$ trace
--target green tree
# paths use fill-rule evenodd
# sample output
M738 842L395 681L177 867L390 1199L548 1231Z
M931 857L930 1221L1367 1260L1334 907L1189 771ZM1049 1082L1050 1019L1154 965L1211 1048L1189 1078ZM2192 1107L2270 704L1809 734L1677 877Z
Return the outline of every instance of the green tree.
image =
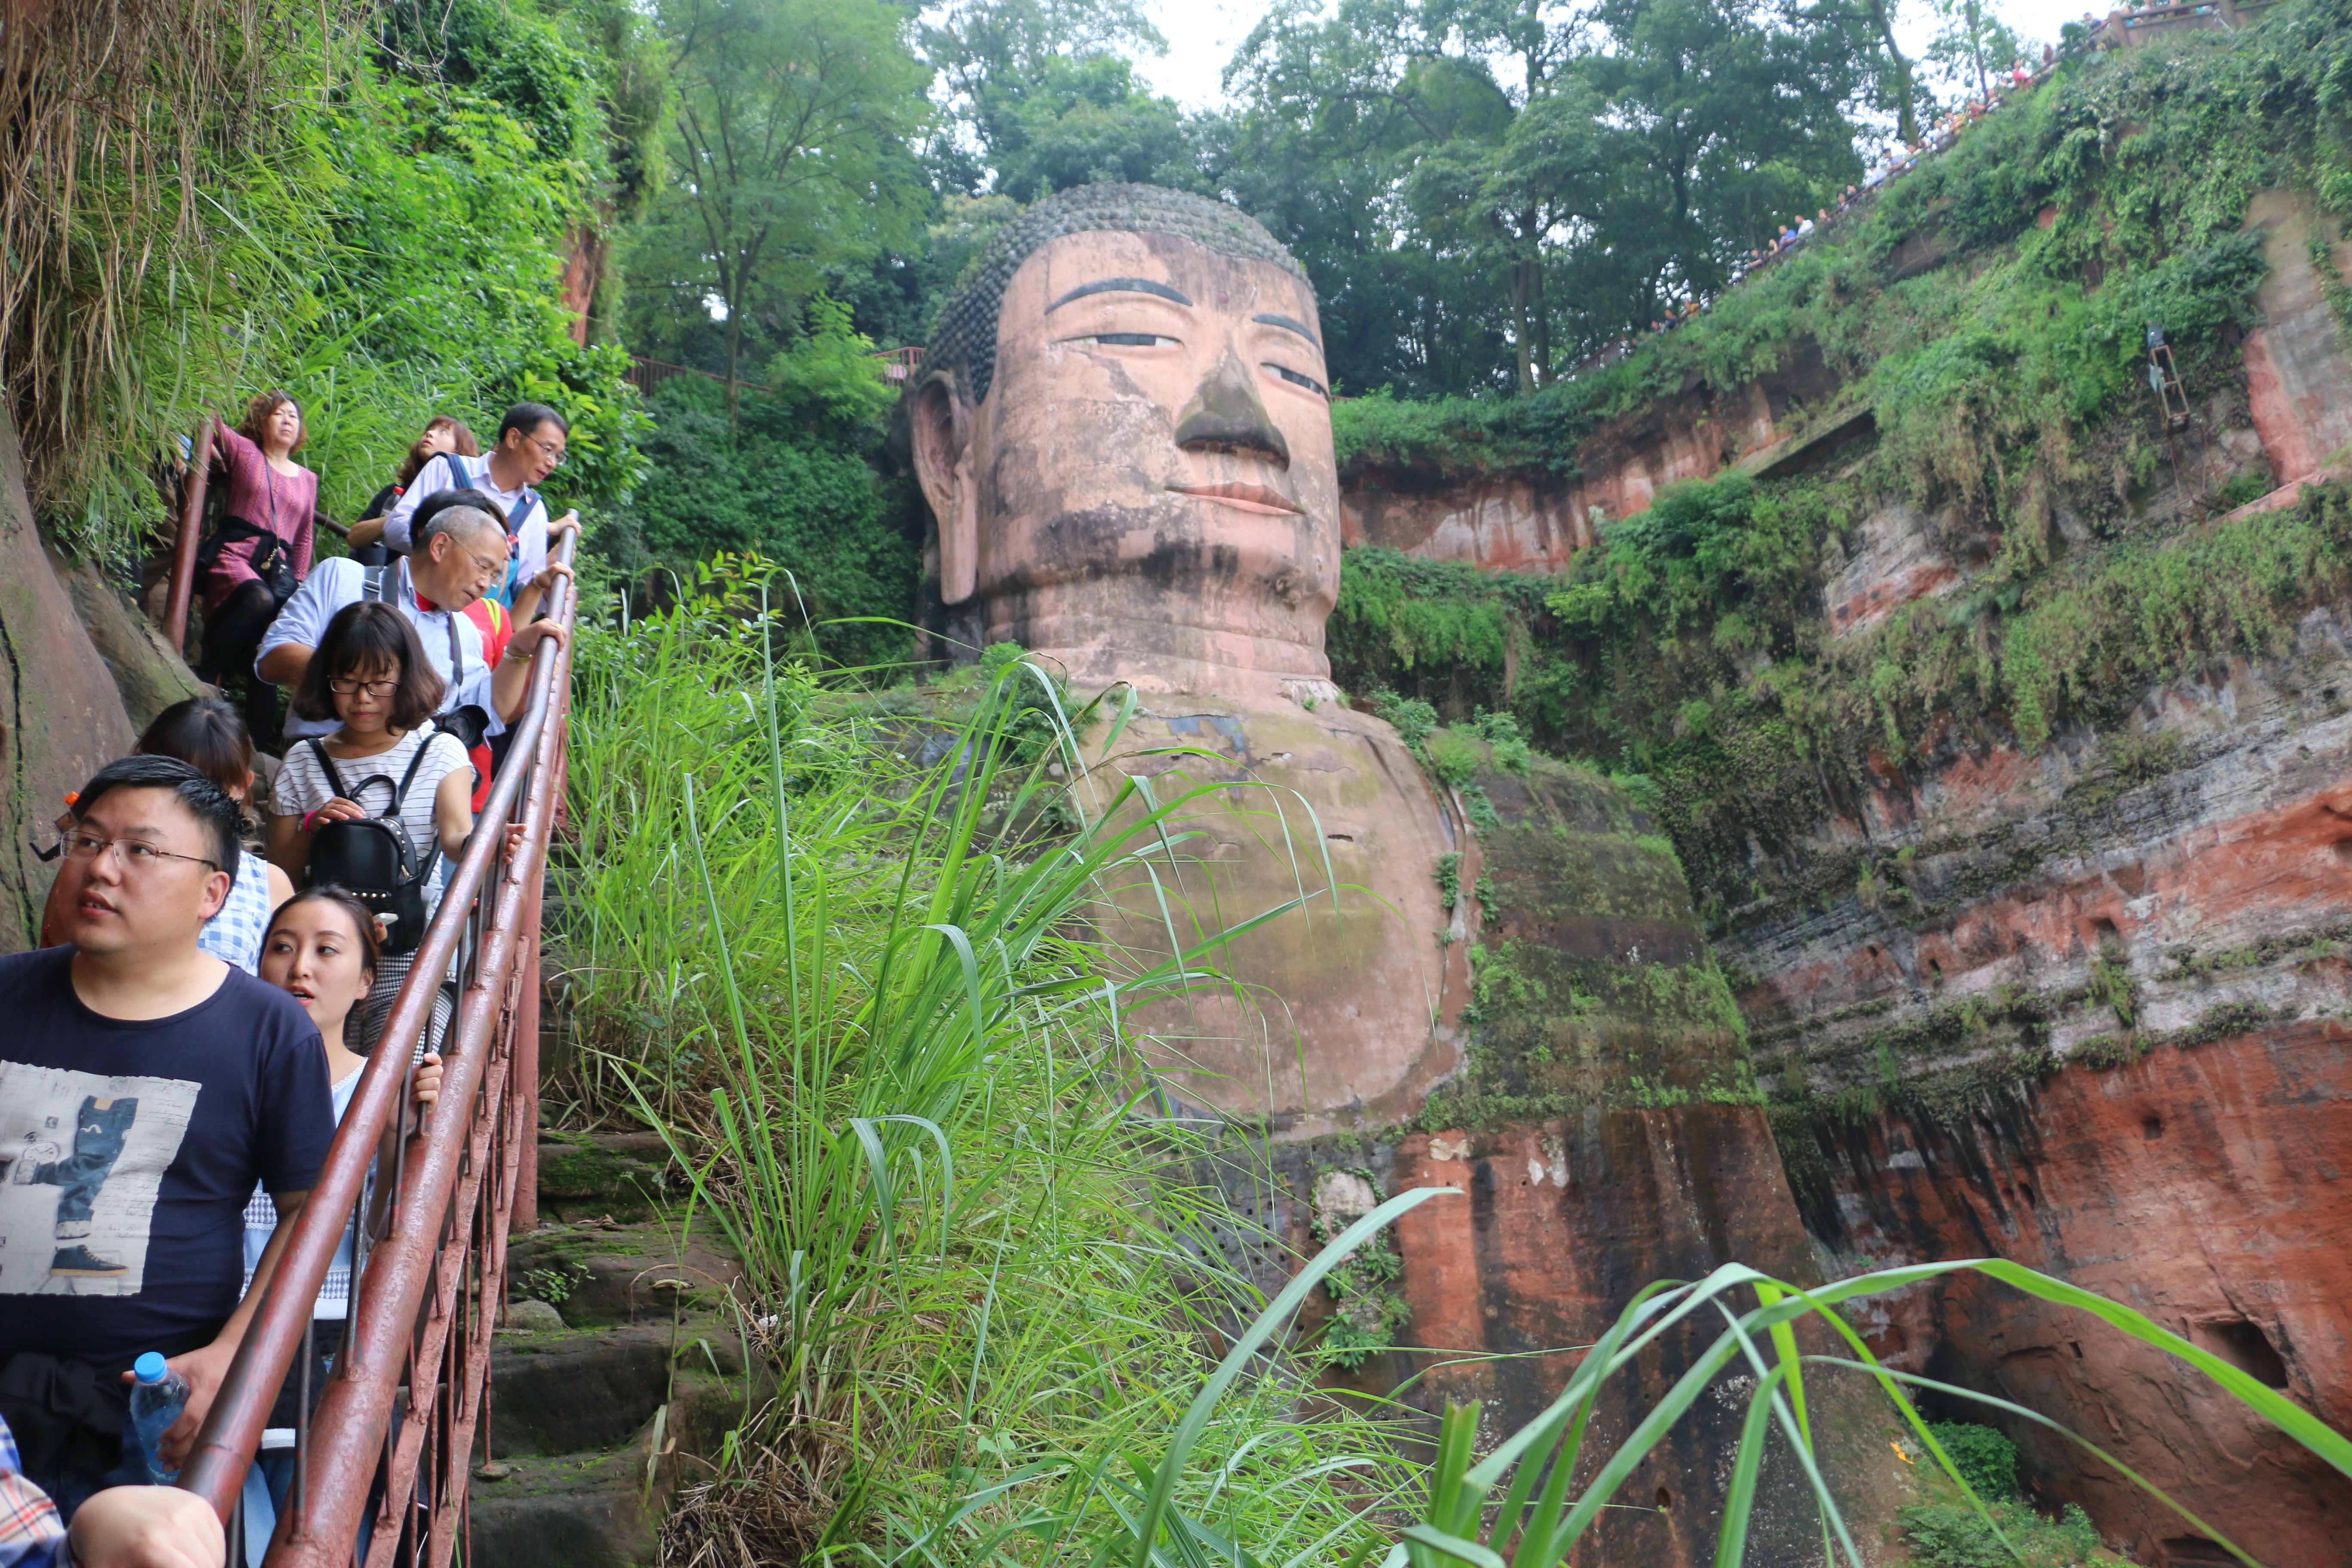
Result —
M1244 43L1228 79L1244 102L1230 185L1301 253L1327 300L1373 300L1372 320L1418 326L1422 376L1445 389L1510 384L1526 392L1549 379L1565 346L1580 353L1657 316L1669 300L1721 287L1739 252L1767 237L1777 220L1821 204L1859 171L1844 107L1864 81L1847 23L1755 0L1610 0L1585 13L1543 0L1340 0L1329 11L1296 0L1270 13ZM1317 223L1337 207L1340 232L1326 242Z
M1360 392L1384 386L1415 396L1489 384L1508 353L1492 280L1412 220L1402 188L1417 159L1433 153L1465 120L1486 129L1493 107L1476 77L1430 27L1430 13L1408 0L1343 0L1327 11L1314 0L1289 0L1272 8L1242 44L1225 75L1227 89L1243 103L1219 170L1227 192L1289 246L1316 281L1334 383Z
M651 299L638 319L667 337L717 318L730 419L739 411L738 385L749 344L780 345L795 334L803 303L824 289L826 268L865 258L908 238L929 203L908 145L929 121L928 71L907 47L904 12L877 0L661 0L656 15L672 50L678 104L668 181L633 247L634 271Z
M923 28L923 48L946 90L950 114L929 153L942 188L972 195L985 189L1026 203L1060 189L1088 183L1139 182L1204 190L1201 120L1137 81L1131 55L1164 53L1166 42L1134 0L964 0L938 13Z

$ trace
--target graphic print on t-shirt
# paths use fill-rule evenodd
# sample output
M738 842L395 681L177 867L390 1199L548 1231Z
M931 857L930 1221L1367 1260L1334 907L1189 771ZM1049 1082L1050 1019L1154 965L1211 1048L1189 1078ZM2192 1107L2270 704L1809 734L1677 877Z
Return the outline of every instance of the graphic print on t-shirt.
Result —
M141 1076L119 1078L0 1060L0 1294L137 1295L142 1288L152 1217L163 1175L177 1156L202 1088L194 1081Z

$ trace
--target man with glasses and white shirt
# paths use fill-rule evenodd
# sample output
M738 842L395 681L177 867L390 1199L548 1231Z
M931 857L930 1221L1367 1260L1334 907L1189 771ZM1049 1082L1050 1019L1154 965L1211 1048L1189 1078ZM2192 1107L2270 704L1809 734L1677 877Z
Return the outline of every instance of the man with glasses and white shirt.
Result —
M526 698L529 667L541 647L562 645L562 628L544 619L517 628L495 668L485 660L481 631L464 611L502 580L509 564L506 537L498 519L476 506L446 505L427 510L413 538L415 549L383 568L368 568L346 558L320 562L265 635L255 668L259 678L288 688L299 683L332 616L346 605L371 597L392 605L414 624L426 656L447 687L439 714L451 715L469 707L481 710L485 733L496 733L519 716ZM306 721L289 714L283 731L289 741L334 732L336 721ZM560 562L543 570L550 574L569 574Z
M565 462L569 426L553 407L528 401L510 406L502 420L495 447L487 457L468 458L451 450L430 458L380 523L363 522L353 530L349 542L353 549L381 541L396 555L414 552L413 522L421 505L440 492L472 489L487 495L503 514L512 558L499 579L480 595L510 608L520 589L546 573L551 534L579 527L576 511L551 522L549 510L536 489Z

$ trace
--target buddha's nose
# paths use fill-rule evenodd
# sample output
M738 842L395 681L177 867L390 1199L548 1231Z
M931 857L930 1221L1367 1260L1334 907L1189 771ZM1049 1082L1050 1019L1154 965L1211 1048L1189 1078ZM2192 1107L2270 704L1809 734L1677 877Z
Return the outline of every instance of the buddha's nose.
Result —
M1259 399L1239 356L1229 352L1196 391L1181 414L1175 436L1176 444L1184 450L1258 454L1286 468L1290 459L1287 444Z

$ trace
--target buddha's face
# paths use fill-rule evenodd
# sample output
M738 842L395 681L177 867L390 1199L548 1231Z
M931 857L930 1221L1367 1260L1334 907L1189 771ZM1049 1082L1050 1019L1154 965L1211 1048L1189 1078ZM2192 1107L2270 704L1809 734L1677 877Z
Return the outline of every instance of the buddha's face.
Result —
M1008 282L1000 313L994 380L978 408L940 382L928 386L915 414L918 469L940 526L941 598L977 601L988 640L1011 639L1061 658L1083 684L1127 679L1153 690L1271 690L1328 679L1322 631L1337 591L1339 549L1338 488L1319 321L1308 285L1273 263L1233 259L1175 236L1094 231L1057 238L1027 258Z

